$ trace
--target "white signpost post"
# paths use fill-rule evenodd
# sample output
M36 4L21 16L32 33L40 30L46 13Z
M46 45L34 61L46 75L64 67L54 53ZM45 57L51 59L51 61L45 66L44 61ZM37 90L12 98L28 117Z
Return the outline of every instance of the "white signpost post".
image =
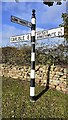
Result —
M13 22L21 25L26 26L30 28L31 28L31 33L21 35L15 36L10 37L10 42L13 42L11 43L16 42L21 42L31 40L31 47L32 45L31 50L31 73L30 88L30 100L35 101L36 100L35 95L35 40L40 40L45 39L51 37L49 38L58 37L63 37L64 35L64 27L60 27L53 29L40 31L36 32L36 23L35 10L32 10L32 15L31 22L29 22L27 21L14 16L11 16L11 22Z
M57 37L63 37L64 35L64 27L58 27L58 28L47 30L40 31L36 32L36 40L46 39L50 37L50 38ZM27 33L29 34L26 34L15 36L10 37L10 42L21 42L31 40L31 33Z

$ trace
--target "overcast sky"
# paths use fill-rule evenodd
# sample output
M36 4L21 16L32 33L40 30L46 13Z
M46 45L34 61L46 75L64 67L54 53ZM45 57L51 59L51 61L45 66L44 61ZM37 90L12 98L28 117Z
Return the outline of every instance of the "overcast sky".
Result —
M63 2L62 5L56 5L56 3L53 3L55 4L51 7L49 7L43 4L43 2L22 2L18 3L12 2L3 2L2 5L1 5L1 2L0 5L0 9L1 9L1 6L2 6L2 12L1 10L0 11L0 14L2 14L2 30L0 30L0 38L1 36L1 32L2 34L2 44L1 42L1 38L0 41L0 46L4 46L11 45L13 44L10 44L10 39L9 41L10 36L18 35L22 34L26 34L28 31L28 33L30 32L30 28L28 28L24 26L22 26L18 24L13 23L10 21L11 15L24 19L28 21L32 21L31 20L32 9L35 9L36 11L36 24L37 30L41 30L45 29L45 30L58 27L59 25L59 24L63 23L63 21L61 17L63 12L64 14L66 11L66 2ZM54 41L55 39L53 39L53 43ZM59 39L56 39L57 42L58 42L57 40ZM51 43L50 41L49 45Z

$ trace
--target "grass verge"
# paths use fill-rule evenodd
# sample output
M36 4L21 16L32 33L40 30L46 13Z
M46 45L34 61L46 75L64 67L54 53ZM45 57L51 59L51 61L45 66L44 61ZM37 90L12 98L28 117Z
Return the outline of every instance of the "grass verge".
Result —
M4 78L3 76L2 81L2 93L3 91L2 96L2 118L38 118L36 119L41 118L68 118L68 114L67 110L68 106L67 108L68 95L62 93L54 89L50 89L46 92L35 102L34 103L30 102L29 92L30 84L29 82L21 80L17 80L10 78ZM36 84L36 95L37 95L45 88L40 86L41 85Z

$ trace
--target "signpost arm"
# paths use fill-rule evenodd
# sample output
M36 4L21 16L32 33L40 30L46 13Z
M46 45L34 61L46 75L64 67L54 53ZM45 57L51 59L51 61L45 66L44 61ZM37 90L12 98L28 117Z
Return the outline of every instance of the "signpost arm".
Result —
M35 10L32 10L32 16L31 21L32 25L31 30L31 74L30 87L30 99L31 101L35 101L35 43L36 29L36 21L35 14Z

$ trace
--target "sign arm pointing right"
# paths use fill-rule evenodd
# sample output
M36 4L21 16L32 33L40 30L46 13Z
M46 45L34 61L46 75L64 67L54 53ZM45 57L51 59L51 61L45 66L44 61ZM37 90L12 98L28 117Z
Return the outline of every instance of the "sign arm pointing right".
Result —
M11 22L13 22L21 25L26 26L31 28L32 24L32 23L27 21L14 16L11 16Z

